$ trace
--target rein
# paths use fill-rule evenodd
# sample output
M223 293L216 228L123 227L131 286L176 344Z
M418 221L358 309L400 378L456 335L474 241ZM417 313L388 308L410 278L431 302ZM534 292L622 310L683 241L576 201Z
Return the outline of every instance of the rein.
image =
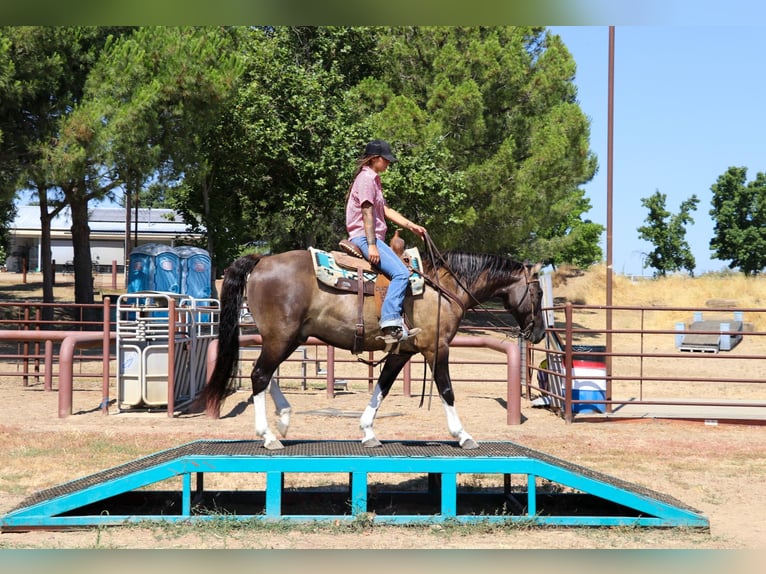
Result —
M435 262L437 258L441 262L443 267L450 273L458 285L469 297L474 303L470 308L477 307L486 312L491 317L491 312L484 304L480 302L458 277L450 270L445 259L438 250L429 235L426 232L425 239L432 268L436 269ZM456 294L443 287L438 283L438 274L435 274L437 280L435 281L424 275L426 282L439 292L456 303L461 309L465 313L468 308L460 300ZM500 325L495 324L490 318L490 324L496 327L500 327L505 328L511 331L517 331L519 336L525 336L529 335L534 327L532 323L522 330L521 325L517 329L503 320L499 320ZM529 287L531 283L537 283L539 286L539 279L531 279L526 266L523 266L526 283L526 290L519 303L523 301L525 297L529 295Z

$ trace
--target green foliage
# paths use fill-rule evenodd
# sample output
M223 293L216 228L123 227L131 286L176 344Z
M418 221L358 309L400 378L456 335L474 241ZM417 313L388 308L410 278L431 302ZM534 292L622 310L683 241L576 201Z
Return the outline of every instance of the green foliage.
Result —
M699 200L695 195L681 203L678 214L673 214L666 210L667 195L656 191L651 197L641 199L642 205L649 210L645 225L638 228L639 237L652 243L655 247L647 256L643 267L652 267L656 269L655 276L666 276L667 273L685 269L693 276L695 264L695 260L685 239L686 231L686 225L694 222L689 212L696 210Z
M12 198L4 199L0 198L0 264L4 265L8 255L7 251L9 247L10 239L10 227L16 214L16 209Z
M418 181L402 173L402 178L391 177L387 189L398 209L426 225L439 244L449 247L509 253L520 258L540 258L547 262L586 260L601 256L592 224L567 242L552 239L579 227L580 215L591 207L578 186L593 178L597 161L588 148L589 122L575 102L574 63L558 37L546 34L543 28L508 27L494 28L443 28L415 27L386 29L379 40L386 68L382 81L366 84L368 123L377 126L381 135L395 141L420 172L436 167L430 177L435 180L428 188L418 188ZM579 254L577 244L589 243L586 253ZM404 161L397 169L405 171Z
M709 213L715 222L714 235L709 244L715 258L730 261L729 268L740 268L747 276L761 273L766 265L766 174L757 172L755 180L747 182L747 169L743 167L730 167L711 187L712 195L712 207Z
M0 154L9 149L5 142L23 140L35 159L23 170L11 161L1 164L15 181L20 173L38 189L57 190L56 207L124 193L141 195L141 204L176 208L192 228L206 233L215 264L222 269L247 242L267 242L275 252L309 245L332 246L344 235L344 198L365 142L376 137L391 141L400 159L383 177L388 203L411 219L425 225L440 247L500 252L556 264L566 262L587 265L602 257L597 241L603 228L580 217L591 208L580 186L592 179L597 161L588 147L589 122L576 103L575 64L559 38L538 27L359 27L142 28L12 28L0 33L0 86L9 87L0 107ZM7 121L22 103L47 122L25 131L9 132ZM58 106L42 115L43 104L52 101ZM23 53L11 54L14 45L25 45Z

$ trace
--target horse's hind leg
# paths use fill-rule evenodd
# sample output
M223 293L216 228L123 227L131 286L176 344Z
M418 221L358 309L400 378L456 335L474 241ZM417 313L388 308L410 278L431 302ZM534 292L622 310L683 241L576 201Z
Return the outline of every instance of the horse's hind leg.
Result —
M362 444L365 447L378 447L382 446L381 442L377 439L373 430L374 419L383 400L388 394L396 378L403 367L412 355L406 354L392 354L386 359L385 363L372 394L371 399L361 417L360 422L360 427L363 433Z
M265 449L283 449L283 444L274 434L269 426L266 408L266 390L269 389L279 417L277 425L281 435L285 436L289 426L291 409L289 403L281 391L276 381L271 381L277 367L284 359L277 361L270 358L270 354L265 345L251 374L256 435L263 438ZM285 359L290 354L291 350L283 354Z

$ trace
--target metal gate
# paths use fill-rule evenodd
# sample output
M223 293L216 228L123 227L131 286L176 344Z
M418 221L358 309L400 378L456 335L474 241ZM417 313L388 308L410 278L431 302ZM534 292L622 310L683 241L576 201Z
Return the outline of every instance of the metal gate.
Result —
M206 358L209 342L217 336L220 305L216 299L199 299L174 293L146 291L121 295L117 302L117 376L118 408L122 409L163 407L171 404L179 406L196 398L204 385L206 378Z

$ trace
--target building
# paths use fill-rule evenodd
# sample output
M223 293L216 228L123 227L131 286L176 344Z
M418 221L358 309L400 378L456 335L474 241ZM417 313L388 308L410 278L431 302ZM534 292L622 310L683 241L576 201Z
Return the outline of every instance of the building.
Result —
M127 256L125 252L126 216L124 208L105 208L100 207L89 210L90 241L93 264L103 271L111 268L112 261L116 261L119 273L123 271ZM179 214L169 209L145 209L138 209L137 226L135 210L131 210L130 246L135 247L135 237L138 245L157 243L172 246L187 244L199 239L199 235L187 232L188 227ZM39 206L19 206L11 230L11 243L8 251L9 255L5 263L8 272L22 272L23 261L26 257L28 271L39 271L41 258L41 231ZM72 265L73 251L71 236L71 214L67 207L51 221L51 252L57 270L65 270Z

